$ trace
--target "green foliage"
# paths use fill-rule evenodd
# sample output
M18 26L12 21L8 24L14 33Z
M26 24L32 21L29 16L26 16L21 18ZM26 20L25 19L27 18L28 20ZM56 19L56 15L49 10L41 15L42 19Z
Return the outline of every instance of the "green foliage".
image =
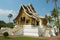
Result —
M13 28L14 24L12 23L7 23L7 25L6 26L10 28Z
M0 30L2 26L3 27L6 27L13 28L14 24L12 23L5 23L4 21L0 21Z
M55 23L53 24L58 25L60 24L59 21L59 8L54 8L51 13L51 16L55 19Z
M54 21L51 16L49 16L45 15L45 17L49 23L53 23Z
M10 19L11 19L13 15L11 14L8 15L9 21L10 23Z
M10 23L10 20L13 15L11 14L8 15L9 21L9 23L5 23L4 21L0 21L0 30L1 28L2 27L6 27L13 28L14 24L13 26L13 23Z
M58 17L58 10L54 8L51 13L51 16L55 18Z
M3 35L4 37L8 37L9 36L8 32L4 32Z
M2 27L6 27L6 23L4 21L0 21L0 29Z
M51 13L51 15L54 19L54 25L59 25L60 24L59 21L59 9L60 9L57 5L58 0L53 0L52 1L53 2L55 6ZM50 23L51 19L51 18L49 17L48 19ZM47 0L46 0L47 4L49 1L51 1L51 0Z

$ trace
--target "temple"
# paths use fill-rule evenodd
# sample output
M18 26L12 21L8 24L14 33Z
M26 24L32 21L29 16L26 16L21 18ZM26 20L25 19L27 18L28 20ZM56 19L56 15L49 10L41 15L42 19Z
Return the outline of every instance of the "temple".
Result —
M36 12L33 6L31 5L33 4L28 4L30 5L21 5L20 9L18 14L14 20L15 25L13 29L12 30L13 35L17 35L30 36L42 36L40 35L45 36L49 36L50 37L51 36L50 32L51 30L51 26L47 25L47 23L48 23L46 18L44 17L39 16ZM54 35L55 37L55 34Z
M26 6L25 5L21 5L21 7L17 16L14 20L14 21L16 24L17 25L31 25L38 26L39 24L39 16L38 15L31 4Z

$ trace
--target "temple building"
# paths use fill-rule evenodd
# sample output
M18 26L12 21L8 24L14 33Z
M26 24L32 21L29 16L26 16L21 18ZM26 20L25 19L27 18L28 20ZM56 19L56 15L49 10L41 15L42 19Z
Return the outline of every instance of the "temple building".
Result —
M17 16L14 20L15 24L18 25L30 25L39 26L39 18L40 18L34 9L31 3L30 5L24 6L26 5L21 5L21 7Z
M50 27L52 26L47 24L48 22L46 18L44 17L39 16L32 5L33 4L28 4L30 5L21 5L20 9L17 16L15 17L13 21L14 21L15 25L13 29L8 28L10 29L6 28L2 28L0 31L2 33L6 32L5 31L9 33L9 35L13 35L24 36L37 36L38 37L43 36L47 37L56 36L56 34L54 33L58 32L57 27L56 26L52 27ZM2 32L2 30L3 30L3 31Z
M19 12L17 16L14 20L15 26L12 31L14 34L15 35L21 35L34 36L38 36L42 33L45 33L46 30L45 29L47 28L46 24L47 26L47 21L45 17L40 17L36 12L33 6L31 5L33 4L28 4L30 5L21 5ZM41 29L40 30L40 28L41 28ZM42 31L41 32L41 30L42 30Z

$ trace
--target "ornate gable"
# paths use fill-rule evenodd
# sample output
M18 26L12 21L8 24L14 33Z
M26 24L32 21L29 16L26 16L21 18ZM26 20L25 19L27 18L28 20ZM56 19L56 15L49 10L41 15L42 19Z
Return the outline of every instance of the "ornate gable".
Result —
M23 9L26 14L31 17L37 20L38 17L39 19L39 17L33 7L31 3L30 5L24 6L26 5L21 5L21 7L17 16L14 20L16 20L19 16L22 9Z

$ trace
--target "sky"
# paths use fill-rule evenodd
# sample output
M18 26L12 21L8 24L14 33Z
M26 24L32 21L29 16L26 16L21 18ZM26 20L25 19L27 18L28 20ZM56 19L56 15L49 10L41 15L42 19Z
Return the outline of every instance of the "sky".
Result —
M52 3L52 0L50 0L50 1L47 5L46 0L0 0L0 20L2 20L8 23L9 21L8 16L7 18L8 14L12 13L10 14L13 14L13 17L11 18L11 22L13 22L13 20L18 14L18 12L21 6L21 4L27 5L32 4L35 10L39 16L43 16L47 15L45 14L50 15L51 10L54 8L54 3ZM60 0L58 0L57 4L60 8Z

